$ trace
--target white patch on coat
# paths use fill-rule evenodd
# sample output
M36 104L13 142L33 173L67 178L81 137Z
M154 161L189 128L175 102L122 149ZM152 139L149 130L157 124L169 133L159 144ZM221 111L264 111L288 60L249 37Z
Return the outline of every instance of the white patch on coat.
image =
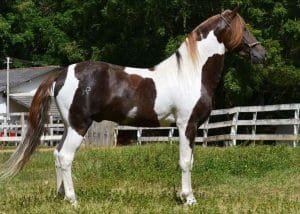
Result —
M202 69L209 57L213 56L215 54L223 55L225 52L225 48L224 44L219 42L213 31L210 31L206 38L196 43L199 52L197 61L197 65L193 64L189 54L188 49L185 42L181 44L178 50L181 56L180 68L177 64L177 59L175 53L155 67L155 71L150 71L147 69L143 69L127 67L125 68L125 72L129 74L137 74L144 78L150 78L154 81L156 89L156 96L154 109L157 115L159 120L166 118L172 109L176 109L174 117L168 117L168 119L172 118L182 120L181 122L187 121L196 103L201 96L201 89Z
M63 118L67 121L64 122L67 122L69 125L69 110L74 98L74 96L79 84L79 80L76 78L75 74L75 70L76 64L69 65L65 81L63 86L58 93L58 94L56 97L56 101Z

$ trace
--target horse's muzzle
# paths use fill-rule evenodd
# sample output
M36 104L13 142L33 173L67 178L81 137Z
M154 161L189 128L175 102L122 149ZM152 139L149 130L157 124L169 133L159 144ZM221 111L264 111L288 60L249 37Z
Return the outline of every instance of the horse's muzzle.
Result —
M251 52L250 54L251 58L251 62L255 64L261 64L265 62L266 60L266 52L264 51L262 52Z

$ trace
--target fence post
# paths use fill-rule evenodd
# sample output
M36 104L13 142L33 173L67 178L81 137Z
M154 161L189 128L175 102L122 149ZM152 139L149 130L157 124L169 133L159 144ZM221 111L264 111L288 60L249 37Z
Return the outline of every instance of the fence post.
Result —
M296 147L298 142L297 137L298 139L299 127L299 108L297 109L295 109L294 116L295 121L294 124L294 134L296 138L293 142L293 147Z
M255 138L254 140L256 133L256 124L257 116L257 112L255 112L253 113L252 126L252 134L251 132L253 141L254 145L255 143Z
M26 131L25 128L25 116L23 111L20 116L20 120L21 130L21 138L23 139L25 136Z
M2 125L4 126L3 135L5 137L9 136L8 135L8 131L9 133L8 128L8 121L7 114L5 114L4 121L4 123Z
M51 139L53 138L53 132L54 134L53 129L53 115L50 115L49 118L50 131L50 135ZM54 140L50 140L50 146L53 146L53 141Z
M114 128L113 136L114 140L114 147L118 146L117 145L118 137L118 129L116 125Z
M168 136L170 144L173 144L173 141L172 140L174 132L174 128L172 127L169 131L169 135Z
M202 146L205 147L207 147L207 143L208 131L207 125L208 125L210 117L209 116L205 122L204 121L203 132L203 142Z
M17 116L20 116L20 127L21 125L20 129L21 127L20 133L19 131L15 132L18 134L16 135L17 137L19 133L21 135L21 139L25 139L24 138L26 132L25 127L25 119L24 112L22 112ZM17 141L16 141L16 146L21 142Z
M138 128L137 131L137 144L140 145L141 145L141 140L142 132L142 128Z
M231 146L236 146L236 142L237 128L238 128L237 125L238 118L239 114L238 110L236 113L234 113L232 121L231 132Z

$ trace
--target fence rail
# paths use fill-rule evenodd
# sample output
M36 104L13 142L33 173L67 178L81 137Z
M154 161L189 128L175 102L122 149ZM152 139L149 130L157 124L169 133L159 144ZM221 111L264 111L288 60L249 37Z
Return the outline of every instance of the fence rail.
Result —
M300 139L299 132L299 123L300 125L299 114L300 104L283 104L281 105L253 106L241 107L236 107L227 109L213 110L208 120L199 127L199 131L203 133L196 137L195 141L203 143L204 146L211 142L220 141L225 141L231 145L235 146L238 141L291 141L295 148ZM144 141L177 141L179 137L174 137L174 131L177 128L171 127L165 128L163 127L159 129L169 129L169 136L143 136L143 132L146 130L157 130L157 128L148 128L119 126L117 130L136 130L138 142L141 143ZM265 126L269 126L269 132L273 130L273 133L257 133L257 131L263 132L262 127ZM280 130L280 127L288 127L289 129L284 133L276 133L276 131ZM227 128L229 130L223 130L221 134L216 134L215 130ZM219 121L213 119L220 116L224 117ZM244 133L239 131L242 127L247 129ZM260 114L262 118L258 118L258 114ZM287 118L276 118L285 116ZM212 130L212 134L208 133ZM267 115L266 113L272 113ZM248 119L242 119L246 117Z
M0 142L14 142L17 144L20 142L25 135L27 128L27 122L28 112L18 112L16 113L10 113L9 115L10 121L6 120L6 114L0 114ZM56 115L49 114L49 117L48 122L45 126L45 131L43 135L41 137L41 141L46 143L50 145L54 145L55 141L59 141L62 137L62 136L64 129L64 125L61 121L60 117Z
M299 116L300 104L283 104L281 105L253 106L241 107L236 107L227 109L213 110L208 120L199 127L198 134L195 141L201 143L205 146L210 142L223 141L231 145L235 146L238 141L290 141L295 148L300 140L299 130L300 122ZM115 129L116 136L121 131L135 131L138 144L147 141L178 141L178 132L176 127L162 127L154 128L121 126L117 126ZM0 114L0 141L13 142L20 142L26 131L26 119L29 113L11 113L10 116L14 122L4 123L5 114ZM49 123L45 125L46 130L41 139L51 145L62 137L64 126L56 115L49 115ZM143 134L150 131L160 132L154 136Z

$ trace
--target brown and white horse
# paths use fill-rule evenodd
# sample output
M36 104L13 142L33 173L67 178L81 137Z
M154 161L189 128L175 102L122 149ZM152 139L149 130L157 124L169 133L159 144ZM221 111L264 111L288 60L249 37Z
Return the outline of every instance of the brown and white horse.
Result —
M58 74L50 77L40 85L34 97L30 110L27 133L23 141L5 164L2 173L2 177L12 176L21 170L39 144L39 140L44 128L51 97L54 96L57 105L65 124L65 131L64 138L54 151L55 163L57 175L57 192L65 195L65 198L75 205L77 204L72 180L71 171L72 162L76 151L79 147L85 134L93 121L111 120L121 124L140 126L158 126L175 122L179 130L180 146L180 157L179 163L182 170L182 183L181 196L186 204L196 203L191 184L191 173L193 162L193 143L199 126L204 122L211 112L213 95L221 76L224 62L225 50L237 52L244 56L248 56L253 63L262 63L265 58L265 50L252 34L248 31L242 18L236 11L227 10L223 13L211 17L198 26L192 31L174 54L168 58L152 68L146 69L118 66L103 62L83 62L71 65L64 69Z

